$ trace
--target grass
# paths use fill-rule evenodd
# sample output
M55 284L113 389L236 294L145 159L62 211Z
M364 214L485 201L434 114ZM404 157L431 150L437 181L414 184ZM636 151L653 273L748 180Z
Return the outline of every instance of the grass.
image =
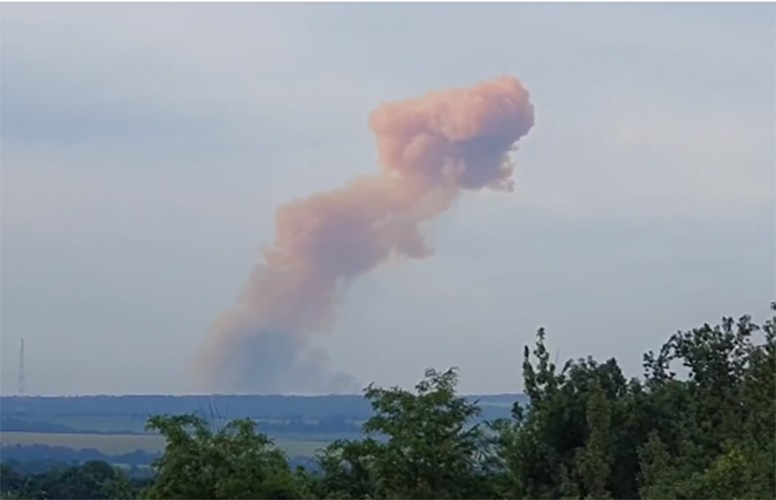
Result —
M116 432L133 433L140 432L144 432L147 417L137 416L138 417L126 416L88 416L75 415L71 416L57 416L45 418L46 423L58 424L67 426L76 431L83 432L109 433ZM33 416L29 420L36 421Z
M35 445L60 446L75 449L91 448L109 455L117 455L140 450L151 453L160 451L164 448L165 442L163 436L147 434L143 435L119 434L65 434L22 432L1 432L0 437L0 445L4 446L23 445ZM281 440L274 442L290 456L313 456L316 451L326 446L327 442L307 440Z
M66 434L23 432L2 432L0 436L0 443L4 446L17 445L32 445L37 444L51 446L60 446L75 449L92 448L103 453L113 455L128 453L139 449L148 452L156 452L163 449L165 442L163 437L158 435L102 434Z

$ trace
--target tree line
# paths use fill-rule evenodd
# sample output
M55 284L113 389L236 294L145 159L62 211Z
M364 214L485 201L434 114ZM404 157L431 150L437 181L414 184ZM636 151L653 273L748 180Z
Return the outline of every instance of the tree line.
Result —
M131 466L149 466L160 453L148 452L139 449L132 452L117 454L107 454L93 448L84 448L78 449L62 446L53 446L36 444L28 445L16 444L14 445L3 445L2 450L2 462L9 465L18 470L24 470L26 464L43 463L47 462L63 464L82 463L89 461L100 461L124 464Z
M363 438L334 441L317 456L315 470L291 466L285 454L248 419L238 419L218 428L195 414L153 416L147 426L166 437L166 449L153 465L153 476L145 482L132 482L120 470L90 462L76 468L45 487L4 467L1 488L5 498L278 498L409 498L776 498L776 314L759 327L747 316L674 334L658 351L645 353L643 377L626 379L614 358L601 363L589 357L556 365L550 358L543 329L538 332L534 346L523 351L522 372L528 404L515 403L510 417L482 422L478 404L456 394L457 370L428 370L413 391L369 385L364 394L374 413L363 425ZM79 476L91 490L78 489Z

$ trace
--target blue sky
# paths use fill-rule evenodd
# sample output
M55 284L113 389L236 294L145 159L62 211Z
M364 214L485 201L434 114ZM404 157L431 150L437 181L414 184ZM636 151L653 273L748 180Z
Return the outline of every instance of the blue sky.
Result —
M460 366L463 392L520 391L520 354L539 326L547 327L550 347L562 357L617 357L628 375L639 375L642 352L657 347L674 331L743 312L764 320L775 290L776 12L774 5L391 4L193 4L2 5L0 95L2 194L1 384L4 395L15 391L19 338L25 337L28 392L47 394L193 392L189 370L197 347L217 313L231 304L260 251L272 239L274 210L282 202L341 185L353 176L377 169L375 144L366 117L379 103L512 73L524 82L536 107L537 125L520 143L515 193L468 193L429 229L436 255L428 260L391 263L348 286L333 330L319 338L336 367L366 382L411 386L427 367Z

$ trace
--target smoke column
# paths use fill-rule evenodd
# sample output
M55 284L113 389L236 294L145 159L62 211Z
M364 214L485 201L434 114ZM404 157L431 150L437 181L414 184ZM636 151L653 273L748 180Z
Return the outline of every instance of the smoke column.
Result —
M286 203L276 211L276 232L273 244L264 251L263 261L252 270L233 308L222 313L208 333L194 368L211 390L263 392L336 392L358 390L351 376L330 372L325 352L309 349L309 338L331 328L342 285L357 275L368 272L393 255L417 259L428 257L432 252L422 235L422 224L445 211L464 190L492 189L511 192L514 166L509 156L518 141L534 125L534 109L528 93L517 78L506 76L469 87L427 93L423 96L380 105L369 117L370 128L376 137L380 167L376 173L355 178L344 187Z

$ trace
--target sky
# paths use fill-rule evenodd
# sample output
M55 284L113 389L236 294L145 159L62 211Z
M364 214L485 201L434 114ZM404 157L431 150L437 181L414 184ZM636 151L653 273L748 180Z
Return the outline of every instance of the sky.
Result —
M514 193L480 191L465 194L427 229L435 255L425 260L395 260L346 284L333 326L313 339L329 354L331 366L365 384L412 386L428 367L459 367L462 393L520 392L522 349L544 325L550 350L561 360L591 355L602 360L615 356L628 377L641 375L642 353L659 347L674 331L749 313L761 324L776 293L776 9L773 4L230 4L3 4L0 13L0 357L1 394L16 393L20 339L24 337L26 391L33 394L197 393L191 374L193 361L210 325L231 303L274 235L274 212L280 204L345 184L352 177L377 171L377 150L367 116L382 103L513 74L528 89L536 111L536 125L519 143Z

